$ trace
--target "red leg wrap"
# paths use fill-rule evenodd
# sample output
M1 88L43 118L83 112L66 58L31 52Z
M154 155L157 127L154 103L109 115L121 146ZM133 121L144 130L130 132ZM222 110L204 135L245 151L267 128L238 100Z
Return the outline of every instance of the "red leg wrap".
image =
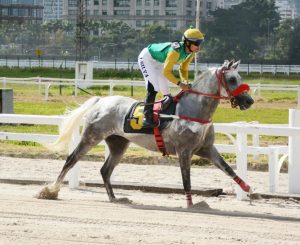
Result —
M236 176L236 177L232 179L241 187L243 191L248 192L250 191L250 186L241 179L240 177Z
M192 197L192 196L191 192L186 192L185 195L186 195L187 207L189 207L193 206Z

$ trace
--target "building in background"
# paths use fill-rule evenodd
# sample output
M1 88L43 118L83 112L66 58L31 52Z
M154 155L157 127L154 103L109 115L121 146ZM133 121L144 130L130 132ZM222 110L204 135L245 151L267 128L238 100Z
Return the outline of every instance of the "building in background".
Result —
M295 19L297 16L297 14L295 2L299 2L300 1L288 0L276 0L276 2L275 3L281 18L281 20L290 19Z
M36 3L35 0L0 0L0 23L7 22L11 23L12 21L16 21L20 23L25 22L42 22L43 18L43 6Z
M63 1L65 0L36 0L38 4L43 6L44 7L43 16L43 20L44 22L56 20L62 19L63 5Z
M298 19L300 19L300 0L294 0L295 11L296 13L295 17Z
M246 0L220 0L218 4L218 7L221 8L228 9L235 5L237 5L245 1Z
M88 19L112 21L122 21L124 22L133 28L137 29L141 29L148 25L157 24L169 27L174 30L182 30L193 24L195 26L196 8L197 0L87 0L87 7L86 5ZM74 23L76 22L77 6L77 0L64 0L63 9L63 18ZM216 9L219 5L220 0L201 0L200 5L201 10L200 17L201 19L205 19L209 18L209 12Z

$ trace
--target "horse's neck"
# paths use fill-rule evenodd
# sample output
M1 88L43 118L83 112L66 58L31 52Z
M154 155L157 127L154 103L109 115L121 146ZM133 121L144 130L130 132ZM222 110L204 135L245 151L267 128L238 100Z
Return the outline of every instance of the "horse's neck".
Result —
M192 94L187 94L189 95L184 96L180 102L178 109L178 114L192 117L197 118L204 120L209 120L212 116L216 109L219 103L219 99L212 98L204 96ZM215 75L215 68L204 73L194 85L193 84L192 90L203 93L208 94L216 94L218 90L218 84L217 79Z
M215 74L216 73L216 69L214 68L209 70L199 77L198 79L193 85L192 89L199 92L209 94L216 94L218 91L218 85L217 78Z

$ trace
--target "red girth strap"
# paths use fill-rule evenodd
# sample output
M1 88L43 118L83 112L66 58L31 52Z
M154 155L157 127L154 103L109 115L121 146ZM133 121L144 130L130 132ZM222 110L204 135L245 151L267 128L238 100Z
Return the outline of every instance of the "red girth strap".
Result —
M163 156L167 155L168 156L164 142L161 134L159 128L159 122L160 116L159 118L159 113L161 109L162 103L157 103L154 105L154 109L153 120L154 124L158 126L156 127L154 127L153 131L157 146L160 152L162 152Z
M166 150L166 149L162 136L158 127L155 127L153 130L155 139L156 141L157 146L160 152L162 152L163 156L167 155L168 157L168 154Z

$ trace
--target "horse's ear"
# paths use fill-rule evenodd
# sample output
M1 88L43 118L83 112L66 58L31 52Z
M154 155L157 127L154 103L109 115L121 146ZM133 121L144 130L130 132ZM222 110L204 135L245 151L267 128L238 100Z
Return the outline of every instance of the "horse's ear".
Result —
M231 60L228 65L228 69L232 68L233 63L234 65L235 60Z
M231 68L236 69L237 69L240 63L240 60L238 60L238 61L233 64L232 64Z
M226 69L229 69L229 60L225 60L222 66L223 67Z

